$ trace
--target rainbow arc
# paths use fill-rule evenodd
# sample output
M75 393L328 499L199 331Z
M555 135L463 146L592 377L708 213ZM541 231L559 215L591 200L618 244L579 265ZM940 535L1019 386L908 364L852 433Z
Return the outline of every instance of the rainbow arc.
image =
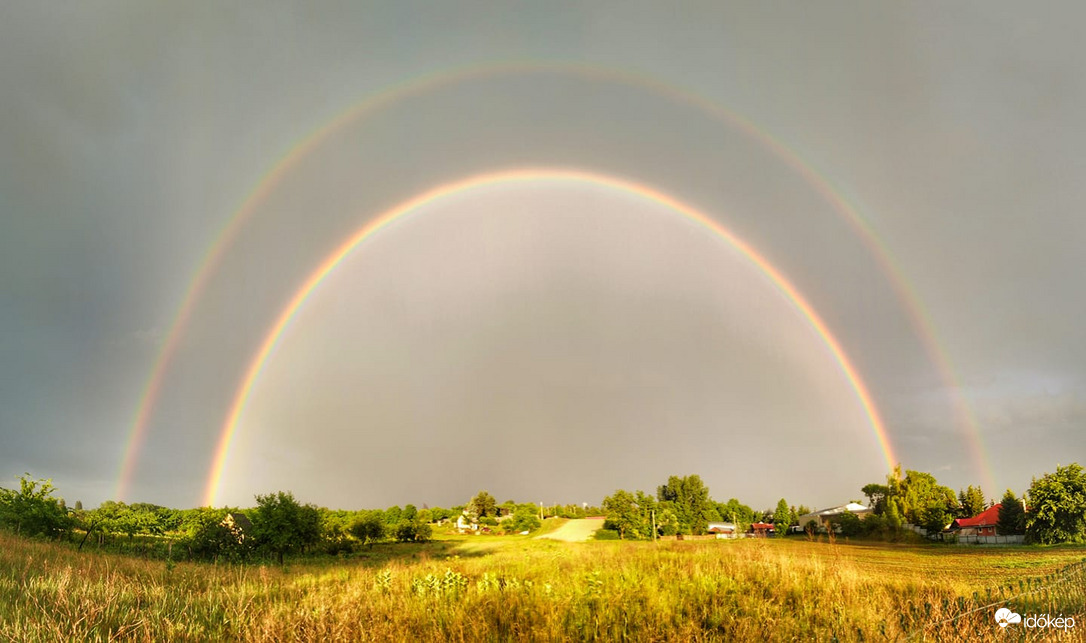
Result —
M441 185L410 198L373 218L328 254L294 293L263 337L259 348L249 363L242 380L233 397L228 414L222 425L204 496L204 504L212 505L216 502L232 444L250 396L264 368L291 322L307 300L327 277L358 247L397 220L416 212L422 207L448 197L488 186L548 182L571 182L599 186L642 198L665 207L715 234L754 265L803 316L827 347L857 396L885 459L888 471L897 463L885 427L867 386L837 339L811 305L782 273L752 247L700 210L650 186L607 175L578 170L542 168L514 170L481 174Z

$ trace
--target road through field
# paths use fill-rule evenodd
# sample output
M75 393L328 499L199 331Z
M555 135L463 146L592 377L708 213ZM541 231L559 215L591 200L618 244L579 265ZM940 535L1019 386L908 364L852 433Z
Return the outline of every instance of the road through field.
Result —
M586 518L584 519L571 519L553 532L538 536L538 538L542 538L553 539L568 542L579 542L588 540L592 538L596 531L602 528L604 520L603 518Z

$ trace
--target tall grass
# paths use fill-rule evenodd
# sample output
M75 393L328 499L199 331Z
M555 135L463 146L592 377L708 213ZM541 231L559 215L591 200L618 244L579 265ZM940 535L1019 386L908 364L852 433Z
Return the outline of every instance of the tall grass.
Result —
M285 567L233 566L139 560L111 554L76 552L64 546L0 534L0 636L15 641L56 640L452 640L833 640L891 640L915 634L928 639L965 631L983 640L1000 635L988 612L979 612L944 627L923 629L928 624L960 616L980 581L994 587L1017 579L1051 577L1063 564L1083 558L1083 550L1029 550L1002 552L882 546L861 547L789 541L635 543L621 542L563 543L550 541L504 540L491 547L482 536L457 544L378 549L370 558L320 564L295 561ZM1008 559L1017 566L1000 567Z

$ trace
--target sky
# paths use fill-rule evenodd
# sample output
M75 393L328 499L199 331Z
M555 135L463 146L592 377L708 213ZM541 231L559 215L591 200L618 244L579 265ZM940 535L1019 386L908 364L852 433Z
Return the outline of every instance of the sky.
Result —
M835 2L806 6L764 3L317 3L153 4L148 3L9 4L0 11L0 486L12 487L23 472L53 480L60 496L92 506L110 498L186 507L212 502L247 507L255 494L290 489L302 501L338 508L461 504L479 489L519 501L596 504L617 488L653 490L671 475L699 474L714 496L769 509L778 499L819 508L861 498L860 486L884 479L889 463L846 360L883 423L893 460L957 489L980 483L990 498L1086 456L1086 218L1079 209L1086 200L1086 62L1079 53L1077 7L984 2L927 7ZM271 330L309 276L357 230L430 189L474 176L538 169L536 180L483 182L419 204L355 246L305 298L245 391L244 382ZM827 329L832 343L751 255L644 190L684 203L741 241L794 288ZM220 473L214 463L230 412L243 401Z

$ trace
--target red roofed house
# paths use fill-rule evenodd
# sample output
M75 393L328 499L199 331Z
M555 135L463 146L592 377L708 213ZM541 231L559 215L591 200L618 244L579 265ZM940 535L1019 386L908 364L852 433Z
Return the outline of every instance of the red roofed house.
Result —
M774 535L775 529L773 523L753 522L750 527L750 532L756 537L765 537Z
M997 535L996 527L997 526L1001 503L992 506L976 516L969 518L963 518L954 520L950 528L952 530L960 530L961 535L993 536Z

